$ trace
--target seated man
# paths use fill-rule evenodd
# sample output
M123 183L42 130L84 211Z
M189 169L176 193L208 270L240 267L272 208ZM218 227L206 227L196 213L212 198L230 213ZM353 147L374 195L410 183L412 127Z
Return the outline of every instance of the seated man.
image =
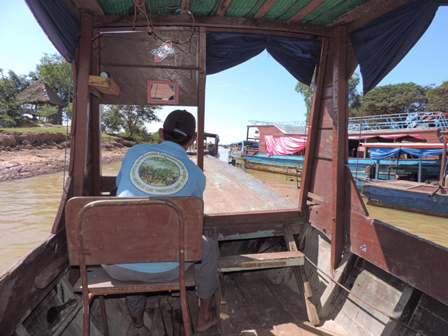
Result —
M134 146L128 151L117 179L117 197L129 197L156 196L160 197L193 196L203 198L206 182L204 173L187 157L186 150L195 140L195 117L185 110L176 110L169 114L159 132L160 137L164 142L159 145L152 145L146 144ZM213 240L203 235L203 252L202 261L194 264L195 276L199 301L199 314L197 326L198 331L204 331L217 323L217 316L211 310L212 297L218 286L217 265L217 255ZM106 272L116 280L151 282L170 281L179 278L179 264L175 262L168 262L164 263L145 263L110 265L102 265ZM143 318L146 302L146 295L135 295L127 297L128 308L135 327L143 327ZM187 268L194 263L186 263Z

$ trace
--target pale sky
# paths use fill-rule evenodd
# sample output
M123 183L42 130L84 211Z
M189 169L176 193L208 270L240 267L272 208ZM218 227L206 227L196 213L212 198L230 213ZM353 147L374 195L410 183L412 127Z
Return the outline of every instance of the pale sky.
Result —
M294 91L297 81L282 67L265 52L243 64L223 72L207 77L206 106L206 132L219 134L222 144L245 139L248 120L255 120L276 122L304 120L306 110L302 96ZM12 70L18 74L26 74L34 70L44 53L58 53L39 26L23 0L8 1L0 0L0 68L6 71ZM448 79L448 7L441 7L432 24L422 38L404 59L379 85L413 82L421 85L440 84ZM171 106L162 110L158 115L163 120L169 112L176 108ZM153 132L161 126L157 124L150 124L148 129ZM188 107L186 109L195 113L197 108Z

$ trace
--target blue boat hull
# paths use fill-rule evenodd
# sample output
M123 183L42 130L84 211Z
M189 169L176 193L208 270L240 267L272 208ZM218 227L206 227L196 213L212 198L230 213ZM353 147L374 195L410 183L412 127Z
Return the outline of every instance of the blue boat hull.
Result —
M399 190L381 187L382 182L378 183L368 183L363 185L362 188L363 193L368 199L368 204L390 208L405 211L415 212L430 215L444 217L448 217L448 195L437 193L432 196L428 193L415 192L411 190Z

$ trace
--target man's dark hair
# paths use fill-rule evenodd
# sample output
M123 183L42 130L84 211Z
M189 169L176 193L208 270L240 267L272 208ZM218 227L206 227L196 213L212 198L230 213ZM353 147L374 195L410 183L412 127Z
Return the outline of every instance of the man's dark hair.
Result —
M165 141L171 141L176 143L182 146L186 145L193 137L195 133L195 129L196 125L194 116L186 110L175 110L168 115L163 125L163 133Z
M186 136L182 134L172 131L167 130L163 130L164 140L167 141L171 141L180 145L181 146L188 144L188 142L192 139L194 135L192 136Z

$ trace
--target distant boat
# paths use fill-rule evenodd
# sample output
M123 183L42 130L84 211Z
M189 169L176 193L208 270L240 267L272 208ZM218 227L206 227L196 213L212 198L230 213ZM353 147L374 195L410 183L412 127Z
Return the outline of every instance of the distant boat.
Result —
M434 185L430 185L423 183L400 180L394 180L392 181L385 181L369 183L364 183L362 187L363 194L368 198L368 204L400 210L407 211L448 218L448 189L438 184Z
M348 134L349 156L347 165L359 181L370 178L383 179L389 178L389 169L398 165L401 169L410 166L418 166L418 159L410 159L402 160L390 157L386 159L378 161L370 157L366 149L368 144L375 143L393 144L408 142L427 144L432 143L440 144L440 131L448 130L448 121L446 113L436 112L425 112L423 113L384 115L361 117L354 117L349 119ZM233 144L229 153L229 163L238 164L244 163L245 168L289 175L300 175L305 159L308 127L304 122L266 122L250 120L251 124L247 126L247 139ZM433 160L423 160L423 175L419 174L420 180L430 175L437 175L439 170L439 161L437 157ZM366 176L365 169L369 166L375 166L379 163L376 176Z

